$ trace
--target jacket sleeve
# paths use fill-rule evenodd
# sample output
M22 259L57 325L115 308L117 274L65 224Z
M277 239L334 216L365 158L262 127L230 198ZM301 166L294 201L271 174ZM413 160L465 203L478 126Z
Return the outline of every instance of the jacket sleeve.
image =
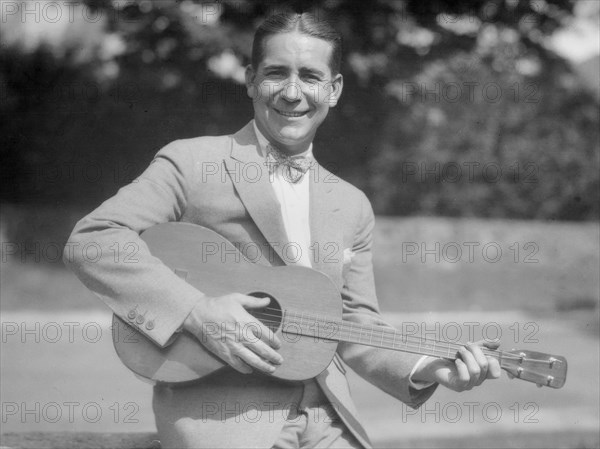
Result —
M361 194L361 216L355 234L350 265L346 271L342 290L343 306L343 319L363 325L371 325L384 326L396 330L383 320L380 314L375 289L372 259L372 245L374 222L374 216L370 203L364 194ZM438 384L420 390L410 387L409 377L414 366L421 359L420 355L377 348L369 346L347 343L341 343L338 350L343 360L358 374L379 388L410 406L416 408L426 401L434 392Z
M193 172L193 163L190 149L180 141L175 141L159 151L149 166L140 177L118 191L116 195L106 201L77 223L65 247L63 258L64 262L90 290L109 306L115 314L136 328L160 346L165 346L180 327L196 302L203 294L180 278L150 253L146 244L138 235L150 226L160 223L179 220L186 209L187 197Z

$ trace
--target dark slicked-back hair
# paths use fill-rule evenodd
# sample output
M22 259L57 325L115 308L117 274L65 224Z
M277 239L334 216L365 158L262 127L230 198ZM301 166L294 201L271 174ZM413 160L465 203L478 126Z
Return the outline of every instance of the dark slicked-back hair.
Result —
M252 66L256 71L263 57L265 39L270 36L282 33L296 32L324 40L332 45L332 50L331 59L329 65L333 75L338 74L340 70L342 51L342 40L341 36L333 27L330 23L317 17L310 13L281 13L270 16L259 26L254 36L252 51Z

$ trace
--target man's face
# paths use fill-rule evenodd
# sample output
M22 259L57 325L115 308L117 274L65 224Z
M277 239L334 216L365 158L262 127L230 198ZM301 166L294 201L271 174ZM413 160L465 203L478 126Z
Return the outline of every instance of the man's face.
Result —
M336 105L343 86L343 80L341 74L333 75L329 65L333 45L326 41L295 32L270 35L263 42L263 58L256 70L249 66L246 71L246 82L248 95L253 99L256 123L260 131L271 143L289 154L296 154L306 150L313 139L319 125L323 122L330 108Z

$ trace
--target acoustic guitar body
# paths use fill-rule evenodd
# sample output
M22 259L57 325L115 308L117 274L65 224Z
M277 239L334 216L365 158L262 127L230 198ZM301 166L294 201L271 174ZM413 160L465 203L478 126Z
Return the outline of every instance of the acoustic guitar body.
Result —
M144 232L141 237L148 245L150 252L178 275L207 296L216 297L235 292L272 299L264 309L248 311L277 335L283 344L279 351L284 361L271 376L279 379L295 381L313 378L323 371L333 359L339 341L443 358L452 361L457 360L462 343L428 339L421 336L404 334L387 326L362 325L358 323L342 320L342 300L336 287L326 275L311 269L297 266L273 267L254 264L244 258L235 246L217 233L197 225L186 223L167 223L154 226ZM113 341L118 355L124 364L137 374L152 381L168 383L181 383L195 381L210 375L217 375L221 369L232 369L205 348L197 338L183 331L167 348L160 348L133 327L115 315L113 319ZM516 378L552 388L561 388L567 379L567 360L562 356L524 350L501 351L483 348L483 354L498 359L500 367ZM205 323L205 334L222 335L222 323ZM245 339L256 338L251 327L225 330L243 334Z
M271 267L255 264L245 259L235 246L217 233L197 225L180 222L159 224L148 229L141 236L148 246L152 255L158 258L178 275L207 296L216 297L235 292L261 297L271 297L271 303L264 309L249 312L277 334L282 344L279 352L285 360L271 376L276 378L288 380L303 380L315 377L329 365L337 349L337 341L294 333L294 323L287 325L290 332L285 332L284 314L287 310L310 311L311 316L322 316L334 320L340 320L342 316L342 303L339 292L331 280L324 274L311 269L298 266ZM213 374L226 367L225 363L209 351L191 334L183 332L167 347L161 348L116 315L113 318L113 340L117 354L125 365L138 375L157 382L174 383L194 381ZM206 323L208 332L220 332L221 323ZM237 329L251 337L251 329Z

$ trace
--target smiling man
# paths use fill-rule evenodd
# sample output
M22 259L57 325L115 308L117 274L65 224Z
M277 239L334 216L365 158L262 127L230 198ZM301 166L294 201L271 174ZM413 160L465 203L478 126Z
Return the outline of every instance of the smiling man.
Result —
M345 375L347 365L371 383L409 405L417 408L432 394L439 383L458 392L480 384L487 378L499 377L500 369L497 360L485 357L478 343L462 347L456 362L348 343L340 344L331 364L317 377L301 382L284 382L263 374L275 372L284 361L278 350L282 342L248 311L268 305L269 299L251 297L235 291L221 297L211 297L190 286L152 256L138 234L155 224L173 221L195 223L214 230L242 249L260 252L247 257L263 266L300 265L326 273L340 292L344 320L361 325L389 326L380 317L374 286L371 249L374 218L370 203L362 192L328 172L313 159L312 144L316 131L343 93L343 79L340 73L341 39L329 24L309 14L283 14L270 17L256 30L251 63L246 72L247 91L254 104L254 119L234 135L178 140L161 149L143 175L77 223L70 240L72 245L99 244L101 257L92 263L82 258L64 258L85 284L119 315L159 346L167 346L183 329L198 338L201 343L230 366L192 385L156 385L154 391L153 406L162 447L279 447L369 447L369 439L359 421ZM136 263L115 263L114 250L134 243ZM253 328L256 332L208 332L205 323L220 323L222 329ZM258 176L248 176L248 168L258 169Z
M333 58L339 58L339 54L334 54L334 48L331 42L292 29L290 32L268 35L259 32L257 38L262 44L255 47L253 55L253 64L247 68L246 78L249 96L254 100L255 122L259 132L282 151L290 155L301 153L309 148L318 128L328 114L329 108L335 106L343 88L343 79L339 71L339 60L332 64Z

